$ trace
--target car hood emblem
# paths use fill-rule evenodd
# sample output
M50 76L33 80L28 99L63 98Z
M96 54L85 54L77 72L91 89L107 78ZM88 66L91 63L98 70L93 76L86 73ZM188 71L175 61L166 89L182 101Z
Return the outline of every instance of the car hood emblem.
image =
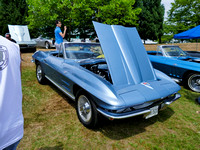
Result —
M153 86L152 88L148 82L142 82L141 84L147 87L148 88L153 89Z
M146 51L137 31L135 27L125 27L117 25L110 25L102 24L97 22L93 22L96 31L103 51L106 59L113 83L113 85L119 86L122 85L130 85L139 84L145 81L149 81L156 80L156 78L155 73L148 57Z

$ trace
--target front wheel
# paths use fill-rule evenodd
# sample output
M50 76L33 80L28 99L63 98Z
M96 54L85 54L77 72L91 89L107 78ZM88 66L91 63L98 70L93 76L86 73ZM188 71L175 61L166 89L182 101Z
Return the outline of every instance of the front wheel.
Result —
M46 81L46 79L44 73L40 64L37 64L36 67L36 75L37 79L40 84L44 84Z
M194 74L190 74L187 79L189 79L187 81L187 85L192 91L196 92L200 92L200 74L198 73L192 73Z
M98 121L98 117L96 107L93 101L92 102L92 97L87 93L82 91L77 94L76 103L76 109L77 115L80 121L85 127L90 128L94 128L96 125Z

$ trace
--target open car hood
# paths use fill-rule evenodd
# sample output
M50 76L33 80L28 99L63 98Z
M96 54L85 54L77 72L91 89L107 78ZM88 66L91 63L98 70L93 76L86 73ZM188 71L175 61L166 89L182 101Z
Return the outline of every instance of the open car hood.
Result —
M143 82L151 81L156 79L155 73L148 57L146 51L137 31L135 27L125 27L117 25L110 25L102 24L97 22L93 22L96 31L101 44L102 49L104 53L107 64L111 75L112 81L114 86L131 85L139 84Z
M29 33L28 26L26 25L8 25L9 30L9 34L10 33L12 38L16 40L18 42L31 41L30 35ZM34 41L31 42L35 43Z

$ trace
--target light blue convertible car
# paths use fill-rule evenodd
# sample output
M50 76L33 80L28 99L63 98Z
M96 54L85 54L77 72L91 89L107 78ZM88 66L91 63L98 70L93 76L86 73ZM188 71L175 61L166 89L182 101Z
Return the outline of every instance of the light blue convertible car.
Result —
M191 57L188 53L183 51L179 46L169 45L160 45L159 47L158 45L157 51L148 51L149 57L153 65L153 67L165 73L176 81L179 82L181 82L186 86L192 90L196 92L200 92L200 58Z
M178 85L166 75L157 70L154 70L150 62L144 47L138 34L136 28L126 28L122 26L112 25L107 25L94 22L95 29L98 35L101 45L96 43L76 43L64 42L62 45L62 51L38 51L33 55L33 59L36 65L36 76L39 83L44 83L47 78L50 81L72 99L76 102L76 109L78 117L81 123L88 128L92 128L96 126L98 122L99 114L103 115L111 120L116 119L121 119L140 115L144 115L146 119L158 114L158 111L163 109L170 104L179 98L180 94L176 93L181 89Z

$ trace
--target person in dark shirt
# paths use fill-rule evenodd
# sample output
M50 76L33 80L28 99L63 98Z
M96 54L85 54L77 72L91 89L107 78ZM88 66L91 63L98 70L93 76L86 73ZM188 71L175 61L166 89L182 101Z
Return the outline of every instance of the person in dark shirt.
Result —
M10 33L6 33L5 36L5 38L15 43L17 43L13 38L12 40ZM21 51L20 53L20 58L21 56ZM23 61L22 57L21 60Z
M13 39L11 37L10 33L6 33L5 35L5 39L6 38L11 41L15 43L17 42Z

